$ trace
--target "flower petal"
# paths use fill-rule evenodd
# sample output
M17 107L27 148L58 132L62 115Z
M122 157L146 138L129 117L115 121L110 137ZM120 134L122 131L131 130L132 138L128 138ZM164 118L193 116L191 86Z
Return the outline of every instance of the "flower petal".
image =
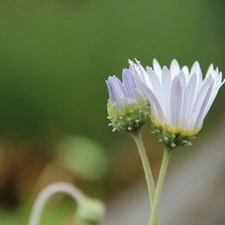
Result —
M170 71L172 78L173 79L177 74L178 76L178 74L180 71L180 67L178 62L175 58L174 60L172 60L170 67Z
M153 59L153 68L155 72L158 77L158 78L161 83L162 73L162 69L160 65L156 59Z
M207 71L205 78L207 78L211 73L212 75L212 73L214 69L213 63L212 65L211 63Z
M199 111L194 127L194 130L198 130L197 129L201 128L202 125L205 117L205 111L206 111L211 97L213 92L213 88L215 84L213 79L212 81L205 96Z
M133 61L129 60L128 61L130 65L130 68L129 68L133 75L134 76L137 78L139 78L141 80L147 85L152 88L151 84L151 80L150 82L149 77L147 73L140 63L137 59L135 59L137 63L136 65Z
M201 110L202 105L207 94L210 88L210 85L212 81L212 75L209 75L205 80L198 94L197 95L194 105L192 109L192 111L191 116L189 120L188 127L189 129L194 131L194 128L199 114Z
M197 77L197 89L201 89L200 88L203 82L202 73L200 66L198 61L196 61L192 66L190 73L192 75L194 73L196 73Z
M133 76L131 75L129 70L128 69L124 69L122 73L122 77L124 89L126 93L126 97L127 96L131 98L134 97L134 89L136 88L136 84Z
M197 76L195 72L190 78L185 91L183 100L182 111L181 109L180 127L186 128L185 127L187 126L187 122L191 115L192 111L196 96L197 90Z
M213 93L210 100L204 116L204 117L206 116L214 101L220 88L225 82L225 80L222 81L222 73L220 72L216 81L216 83L214 87Z
M181 69L184 73L185 74L186 82L188 82L189 78L189 70L187 66L183 66L185 67L181 67L183 68Z
M151 67L147 67L147 73L149 77L149 79L151 82L152 90L155 94L157 96L161 97L161 85L159 80L154 70L153 71Z
M150 89L144 84L139 80L138 83L138 85L144 93L146 97L149 101L151 106L151 118L153 121L160 122L162 126L163 124L164 126L164 120L165 122L163 111L159 102L156 96L151 89Z
M106 82L108 89L110 98L113 102L118 100L117 99L119 98L125 94L123 86L120 80L114 75L115 76L110 76Z
M176 75L172 83L171 93L170 106L171 120L171 124L168 124L171 126L176 129L178 126L180 118L181 107L182 101L182 90L181 83L179 77L179 75Z
M170 100L171 86L172 82L170 73L169 69L165 66L164 65L162 72L162 85L161 89L162 95L162 99L161 106L164 113L165 117L167 121L170 121Z

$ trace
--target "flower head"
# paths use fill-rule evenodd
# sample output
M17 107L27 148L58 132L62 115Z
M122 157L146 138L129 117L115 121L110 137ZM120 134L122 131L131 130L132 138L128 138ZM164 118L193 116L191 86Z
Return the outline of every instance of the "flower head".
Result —
M146 70L141 66L140 62L136 60L136 63L129 61L132 72L135 71L136 77L139 85L143 90L151 105L151 120L155 128L155 131L160 140L171 147L175 147L179 145L191 144L190 142L193 136L199 132L202 127L204 119L206 116L220 88L224 82L222 79L222 74L217 67L215 70L212 64L211 64L204 79L203 78L201 69L198 62L194 63L190 71L187 66L180 68L179 63L174 59L171 63L169 70L165 65L162 69L161 67L156 59L153 60L153 68L147 66Z
M124 69L122 75L122 82L115 76L109 77L106 83L108 88L109 94L109 98L107 108L108 106L108 119L112 120L109 125L113 127L113 131L117 130L122 131L135 132L144 125L145 122L149 119L150 111L150 107L147 99L144 95L140 90L136 83L134 78L131 74L132 71L128 69Z
M95 225L100 223L104 217L105 215L105 208L104 204L100 201L96 199L90 198L86 196L82 196L82 198L78 201L77 208L75 216L78 223L80 223L82 222L86 224L90 224Z

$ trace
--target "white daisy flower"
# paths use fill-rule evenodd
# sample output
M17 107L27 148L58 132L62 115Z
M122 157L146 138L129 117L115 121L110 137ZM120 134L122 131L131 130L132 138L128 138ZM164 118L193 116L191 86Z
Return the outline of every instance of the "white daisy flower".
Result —
M169 69L165 66L161 67L155 58L153 61L153 68L149 67L143 68L139 61L136 60L136 63L129 61L130 66L130 70L135 71L135 77L136 77L140 87L145 94L149 101L151 106L151 121L156 128L156 132L161 141L174 147L178 145L184 145L189 141L188 137L191 137L198 133L202 127L205 118L220 88L224 82L222 79L222 72L219 72L218 68L214 69L214 66L211 64L204 79L203 78L201 69L198 62L194 63L190 71L187 66L180 68L179 63L175 59L172 61Z

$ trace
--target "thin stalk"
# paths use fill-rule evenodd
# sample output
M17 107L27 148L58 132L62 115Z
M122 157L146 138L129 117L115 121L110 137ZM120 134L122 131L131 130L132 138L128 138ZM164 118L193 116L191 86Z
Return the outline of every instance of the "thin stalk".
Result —
M38 225L40 220L40 217L44 207L46 204L49 198L53 195L60 192L65 193L71 196L76 202L80 200L83 196L83 194L74 186L70 184L63 182L57 182L46 187L38 196L34 204L30 217L28 225Z
M172 152L171 148L165 147L164 148L164 153L161 167L160 172L156 189L155 196L153 204L151 216L150 220L149 225L157 225L157 221L158 213L159 204L162 192L164 182L168 165L170 157Z
M152 209L155 193L155 183L153 177L153 176L149 162L144 145L142 139L142 137L141 132L136 133L138 134L133 134L131 135L134 139L136 143L141 159L145 175L145 177L148 189L150 204L150 205ZM160 225L159 224L158 214L156 217L156 221L157 221L156 225Z

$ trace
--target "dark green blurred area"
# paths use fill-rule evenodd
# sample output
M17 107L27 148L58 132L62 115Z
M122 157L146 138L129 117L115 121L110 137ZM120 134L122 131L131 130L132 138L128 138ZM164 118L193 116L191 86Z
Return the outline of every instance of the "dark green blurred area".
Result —
M161 64L169 64L173 58L177 58L181 64L190 66L196 59L200 62L204 72L211 62L224 71L224 45L223 40L224 26L221 7L225 6L224 2L213 3L204 1L190 1L180 4L176 1L160 3L152 1L90 1L76 1L22 2L1 2L0 23L1 31L0 42L1 46L0 57L1 64L0 68L1 78L0 86L1 110L0 114L1 122L0 130L2 134L13 131L21 135L34 135L38 132L43 132L49 124L54 124L67 131L90 135L99 140L108 140L109 130L106 125L106 103L108 96L104 81L110 75L116 74L120 76L122 68L127 67L127 59L136 57L145 65L151 65L153 58L157 58Z
M157 58L161 65L169 65L173 58L177 59L181 65L191 66L198 59L205 74L211 62L225 73L225 46L224 42L225 28L225 1L208 1L199 0L183 1L173 0L169 1L123 0L106 1L102 0L73 0L57 0L53 1L0 1L0 8L0 132L3 139L13 143L32 139L40 147L26 150L27 154L34 154L44 158L48 153L47 146L51 145L46 140L56 141L55 139L70 135L88 136L106 148L106 154L111 155L114 161L120 158L118 153L124 151L119 148L121 140L127 141L124 135L117 133L113 134L108 126L106 106L108 95L105 82L109 75L121 76L122 68L128 67L127 59L138 58L144 66L151 65L153 58ZM214 129L220 118L224 118L224 104L225 90L222 88L209 114L204 132L210 132L210 126ZM117 188L117 177L114 173L113 179L102 178L102 193L108 192L104 188L108 185ZM54 157L54 147L49 149L51 157ZM152 136L152 140L156 143L156 138Z

